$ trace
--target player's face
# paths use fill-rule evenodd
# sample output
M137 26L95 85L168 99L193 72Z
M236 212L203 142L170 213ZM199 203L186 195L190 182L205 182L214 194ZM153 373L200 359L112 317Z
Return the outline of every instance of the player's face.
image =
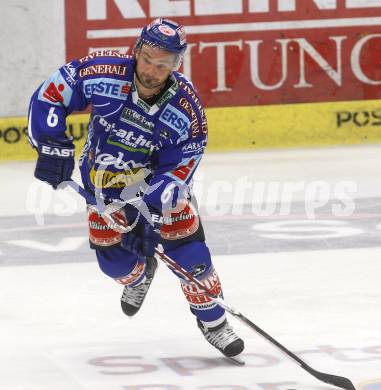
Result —
M137 64L136 69L137 76L141 84L148 89L155 89L164 83L174 69L176 60L176 55L172 53L156 48L145 45L143 45L141 49L137 50L136 55Z

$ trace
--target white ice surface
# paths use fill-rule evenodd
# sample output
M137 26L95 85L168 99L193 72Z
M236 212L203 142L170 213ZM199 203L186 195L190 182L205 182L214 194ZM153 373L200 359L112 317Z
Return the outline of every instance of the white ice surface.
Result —
M111 282L100 273L95 263L19 267L3 267L0 274L1 302L0 365L1 369L0 388L10 390L142 389L147 387L127 387L134 385L160 384L175 385L182 389L212 389L214 385L228 384L242 387L228 387L224 389L329 389L307 374L238 321L231 320L236 330L246 341L246 367L229 366L203 339L188 309L176 279L162 264L144 305L134 319L127 319L119 309L120 286ZM379 284L381 248L250 255L216 256L214 260L223 283L227 301L293 351L316 351L299 355L313 366L322 371L350 377L357 384L381 377L380 316L379 305L380 299ZM285 386L261 387L263 383L281 384L286 382Z
M175 277L162 265L141 311L131 320L122 315L119 305L121 287L101 274L95 262L89 263L4 267L0 267L0 390L189 390L275 390L298 389L320 390L333 388L319 382L238 321L231 319L236 331L246 340L245 367L230 366L203 338L188 308ZM358 390L381 390L381 324L380 304L381 246L377 248L214 256L214 262L222 280L226 300L319 371L350 377ZM208 186L216 180L226 180L234 184L238 178L246 175L251 180L305 180L324 179L332 183L342 180L354 180L358 185L357 197L380 197L381 147L348 148L300 150L206 156L200 172ZM1 216L27 214L25 197L32 183L33 163L7 163L0 165L0 173L8 182L0 193ZM228 194L224 202L234 201Z

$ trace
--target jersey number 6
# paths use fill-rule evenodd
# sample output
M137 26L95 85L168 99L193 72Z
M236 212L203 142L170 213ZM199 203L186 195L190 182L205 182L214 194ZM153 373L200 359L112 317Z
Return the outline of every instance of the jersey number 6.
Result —
M47 123L49 127L53 127L57 126L58 122L58 115L54 113L55 107L51 107L49 111L49 113L47 119Z

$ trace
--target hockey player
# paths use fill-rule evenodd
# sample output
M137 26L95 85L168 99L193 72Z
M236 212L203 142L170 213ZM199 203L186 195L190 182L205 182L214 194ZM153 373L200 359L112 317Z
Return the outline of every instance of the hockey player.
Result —
M207 140L207 123L203 107L191 82L178 70L187 46L183 27L168 19L157 19L142 30L131 57L114 51L102 50L65 64L39 87L32 97L29 109L29 138L38 155L34 176L56 188L60 183L70 179L75 165L73 139L66 134L66 117L74 111L82 111L92 106L87 138L79 163L83 184L87 191L102 197L106 203L117 198L128 202L137 196L140 204L128 205L114 213L133 228L131 232L123 233L103 217L94 206L88 204L89 235L90 245L95 251L99 266L104 273L124 286L121 302L123 312L128 316L134 316L141 307L158 266L153 252L160 242L166 253L217 295L222 296L221 285L205 241L203 229L191 190L191 180L204 152ZM176 274L199 327L206 340L229 358L243 352L244 344L227 322L224 310L216 304L202 291Z

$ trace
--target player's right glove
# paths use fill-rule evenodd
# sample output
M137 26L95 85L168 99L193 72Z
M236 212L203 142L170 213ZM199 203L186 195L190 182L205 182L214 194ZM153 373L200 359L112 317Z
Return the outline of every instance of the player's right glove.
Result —
M48 138L43 141L38 143L38 157L35 169L34 176L38 179L44 181L53 186L54 190L62 182L70 179L75 165L74 158L74 151L75 147L73 144L71 139L55 140L57 139Z

